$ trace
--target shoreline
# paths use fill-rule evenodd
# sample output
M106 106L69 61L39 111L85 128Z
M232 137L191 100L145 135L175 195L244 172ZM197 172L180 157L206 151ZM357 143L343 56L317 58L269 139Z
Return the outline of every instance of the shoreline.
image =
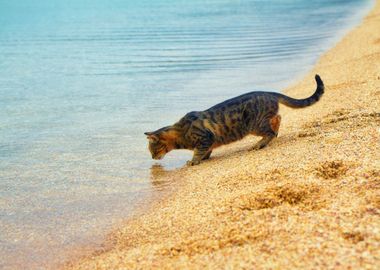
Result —
M350 31L343 39L321 57L313 69L299 83L282 91L293 98L305 98L315 89L314 74L319 73L324 81L326 89L321 101L311 107L295 110L281 106L280 111L282 118L279 137L265 149L255 152L246 151L260 138L251 137L216 150L211 159L198 166L171 171L166 171L159 167L152 171L152 180L159 186L164 182L175 183L176 190L167 198L153 203L149 211L128 221L109 236L105 249L67 264L62 268L69 269L197 268L206 266L212 268L271 268L282 269L305 268L375 268L380 262L380 132L380 33L375 29L380 29L380 1L376 1L375 5L359 26Z

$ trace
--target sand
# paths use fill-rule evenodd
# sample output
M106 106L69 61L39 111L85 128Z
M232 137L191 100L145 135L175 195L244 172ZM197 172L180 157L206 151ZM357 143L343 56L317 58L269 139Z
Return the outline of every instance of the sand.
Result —
M322 57L311 72L302 81L284 91L292 97L308 97L315 89L314 74L320 74L326 85L325 94L320 102L308 108L297 110L281 107L282 122L279 137L266 148L258 151L247 151L259 138L251 137L230 145L217 149L210 160L199 165L174 171L165 171L158 167L152 169L152 183L158 189L169 187L173 190L170 196L153 204L147 212L128 221L110 235L104 249L65 265L65 269L303 269L380 269L380 263L380 0L362 23Z

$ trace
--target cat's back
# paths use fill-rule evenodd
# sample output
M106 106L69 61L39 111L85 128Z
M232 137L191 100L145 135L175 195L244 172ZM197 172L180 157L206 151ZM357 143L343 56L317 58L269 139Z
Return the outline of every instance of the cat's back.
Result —
M229 99L215 105L204 111L207 113L215 113L219 114L222 113L226 113L242 111L248 106L253 106L260 107L266 103L271 103L276 102L275 98L270 92L254 91L256 92L251 92Z
M208 129L219 136L223 136L235 129L240 129L247 124L245 122L248 113L251 117L249 118L255 118L255 115L261 113L266 110L267 105L271 103L277 103L274 97L267 92L260 92L250 92L224 101L215 105L204 111L193 111L188 113L179 120L178 125L185 129L192 128Z

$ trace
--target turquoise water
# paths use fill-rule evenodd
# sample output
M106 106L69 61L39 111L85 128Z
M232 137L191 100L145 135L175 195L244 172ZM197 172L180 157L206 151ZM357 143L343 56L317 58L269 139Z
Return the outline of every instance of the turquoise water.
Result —
M143 133L173 123L188 111L205 109L222 100L253 90L280 90L309 70L321 54L333 45L349 29L358 23L371 6L372 1L353 0L337 1L243 0L179 1L159 0L155 1L45 0L40 1L24 0L0 0L0 220L1 268L39 267L65 259L59 249L93 242L94 237L116 222L128 216L134 209L159 192L152 184L154 176L150 168L158 162L151 160ZM187 152L172 152L160 163L167 170L183 166L192 154Z

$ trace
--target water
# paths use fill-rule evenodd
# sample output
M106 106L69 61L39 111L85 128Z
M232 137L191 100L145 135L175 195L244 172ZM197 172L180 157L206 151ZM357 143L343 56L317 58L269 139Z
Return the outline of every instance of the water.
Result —
M61 250L92 242L110 225L127 216L143 202L158 192L151 183L155 176L149 169L156 163L150 159L143 133L173 123L188 111L205 109L222 100L253 90L277 90L283 88L306 72L324 51L332 46L349 28L358 23L371 6L372 1L353 0L287 1L282 0L254 1L201 0L183 1L62 0L20 1L0 0L0 226L0 268L39 268L64 259ZM161 163L166 170L181 167L192 154L187 152L172 152Z

